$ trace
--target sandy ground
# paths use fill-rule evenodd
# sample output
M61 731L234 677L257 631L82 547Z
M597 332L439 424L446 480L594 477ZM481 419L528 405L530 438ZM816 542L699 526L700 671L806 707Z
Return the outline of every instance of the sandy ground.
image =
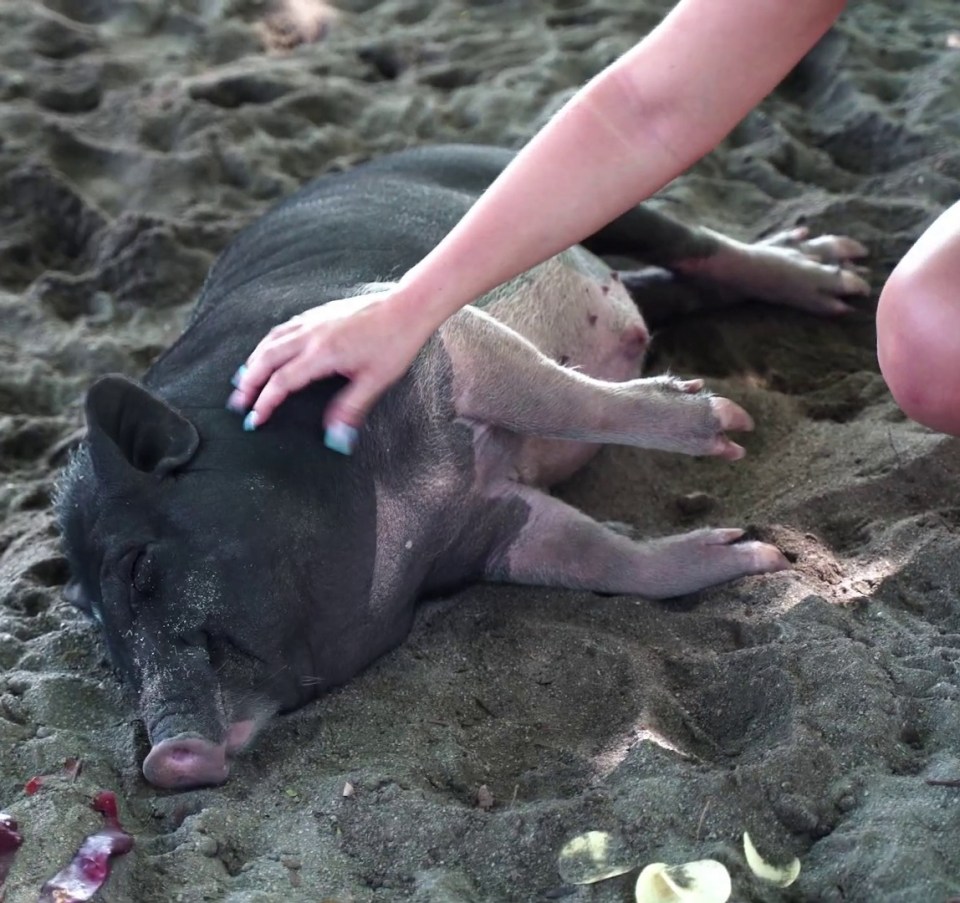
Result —
M8 903L28 902L100 821L88 804L97 788L115 789L136 850L118 862L103 901L296 901L462 903L541 900L632 900L630 876L564 894L555 859L563 842L587 828L613 831L639 864L716 857L731 868L735 901L944 901L960 892L960 790L928 781L960 779L960 448L903 419L876 372L871 301L841 323L755 306L677 323L659 334L652 366L700 376L749 408L759 425L737 465L609 448L562 493L587 511L658 535L702 524L745 525L784 548L795 568L667 604L549 590L478 587L424 608L410 640L347 687L274 724L220 789L178 794L155 792L139 775L146 739L105 662L96 633L59 598L65 576L48 505L57 471L80 424L78 401L94 375L117 370L136 375L176 336L211 259L243 222L307 178L407 144L453 139L516 145L575 87L658 21L667 0L351 0L324 39L297 45L296 29L253 0L53 0L0 3L0 808L17 817L26 841L7 886ZM960 18L953 0L853 2L838 29L720 149L662 195L675 213L750 239L799 222L865 241L875 287L936 213L960 196L960 52L947 46ZM745 828L770 857L800 856L802 876L784 892L749 877L738 845ZM69 756L83 759L80 778L51 777L30 797L23 786L32 775L56 775ZM685 514L684 495L708 492L706 510ZM483 785L493 806L476 805Z

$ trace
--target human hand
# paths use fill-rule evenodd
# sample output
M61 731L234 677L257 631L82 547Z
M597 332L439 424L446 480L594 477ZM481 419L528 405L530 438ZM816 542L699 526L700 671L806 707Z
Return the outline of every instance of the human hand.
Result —
M349 382L329 403L322 419L326 428L325 442L328 447L345 454L352 452L365 417L382 393L405 372L429 335L409 318L405 321L395 305L392 291L333 301L306 311L273 328L258 345L234 377L235 390L227 400L227 407L238 412L245 412L244 429L253 430L264 424L287 396L314 381L334 375L344 376Z

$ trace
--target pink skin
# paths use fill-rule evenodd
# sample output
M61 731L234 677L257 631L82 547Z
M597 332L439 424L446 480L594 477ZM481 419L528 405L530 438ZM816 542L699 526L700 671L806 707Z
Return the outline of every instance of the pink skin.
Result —
M621 341L621 354L629 361L642 360L650 343L650 333L645 324L636 324L624 331Z
M184 789L200 786L217 785L225 782L229 774L229 764L226 757L234 754L248 744L255 732L256 724L252 719L232 724L224 741L218 745L197 735L182 735L164 740L154 746L144 761L143 774L152 785L169 789Z
M907 253L895 269L882 291L877 313L877 343L880 368L893 396L907 416L929 428L960 437L960 205L959 201L942 214Z

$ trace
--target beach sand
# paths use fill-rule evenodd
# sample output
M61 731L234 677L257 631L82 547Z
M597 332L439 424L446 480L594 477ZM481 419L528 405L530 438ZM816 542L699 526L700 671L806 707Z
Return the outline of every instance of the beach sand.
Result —
M633 523L644 536L708 525L743 526L783 548L795 567L667 603L544 589L480 586L424 606L409 640L343 689L273 723L220 788L177 794L155 791L140 776L147 737L105 661L96 631L60 598L66 575L49 509L57 472L81 426L81 396L95 375L118 370L136 377L178 334L211 260L241 225L309 178L409 144L455 140L518 146L583 81L649 31L670 5L664 0L347 0L335 22L306 2L307 24L280 20L256 0L53 0L0 3L0 805L19 821L25 841L7 884L7 903L30 901L100 821L88 803L98 788L114 789L136 849L117 861L102 901L273 903L283 901L462 903L631 900L635 873L567 893L556 868L559 848L582 830L610 830L641 864L717 858L731 870L735 900L942 903L960 892L960 790L929 781L960 781L960 447L900 415L876 370L872 299L838 322L760 304L674 322L657 335L650 369L706 377L710 388L745 405L758 424L737 464L609 447L560 494L597 517ZM715 151L654 201L677 215L751 240L800 223L864 241L874 289L935 215L960 196L960 49L960 10L952 0L860 0L788 80ZM750 876L739 843L745 829L770 859L801 858L800 879L784 891ZM83 760L76 780L59 774L70 756ZM47 776L33 796L23 786L33 775Z

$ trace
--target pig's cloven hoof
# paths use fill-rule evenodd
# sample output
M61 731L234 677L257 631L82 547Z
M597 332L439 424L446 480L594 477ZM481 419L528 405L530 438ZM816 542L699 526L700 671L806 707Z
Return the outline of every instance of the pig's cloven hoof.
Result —
M185 734L174 738L164 740L153 747L143 763L143 773L148 782L157 787L182 790L202 786L217 785L225 782L229 774L229 766L226 759L226 746L214 744L196 735Z
M729 547L741 556L744 564L743 575L771 573L791 568L790 564L779 548L770 544L754 540L741 540L746 531L738 528L707 528L687 535L702 542L705 547L700 554L709 554L709 546Z
M754 429L754 422L748 413L740 406L728 399L721 397L712 397L709 403L714 416L719 426L720 433L712 441L708 453L729 460L738 460L746 454L745 449L722 434L728 430L735 431L750 431Z
M756 288L756 294L765 300L780 303L818 315L833 316L854 310L844 299L853 296L869 296L870 286L853 262L867 256L868 250L860 243L846 236L824 235L809 240L806 227L784 232L750 246L748 250L752 262L745 274L745 288Z

